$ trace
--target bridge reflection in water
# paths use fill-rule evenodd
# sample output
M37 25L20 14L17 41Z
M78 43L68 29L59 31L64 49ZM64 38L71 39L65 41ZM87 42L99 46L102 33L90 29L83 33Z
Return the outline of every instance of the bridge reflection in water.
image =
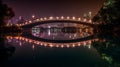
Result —
M13 42L13 41L17 43L21 46L22 46L22 43L26 42L26 43L30 43L31 44L32 43L33 44L32 48L34 49L34 46L37 45L43 46L46 47L51 47L64 48L69 48L74 47L85 46L89 48L91 48L91 45L93 41L96 41L100 39L95 38L97 39L93 39L80 42L68 43L52 43L39 41L34 40L23 37L14 37L8 36L7 38L8 42ZM23 41L24 41L25 42L23 42Z

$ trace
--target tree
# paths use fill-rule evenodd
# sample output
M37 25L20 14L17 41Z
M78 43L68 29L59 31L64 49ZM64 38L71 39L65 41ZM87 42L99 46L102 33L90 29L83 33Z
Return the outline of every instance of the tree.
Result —
M97 15L96 14L92 20L95 22L101 23L100 22L103 24L109 24L109 23L113 24L117 24L118 22L116 20L120 19L120 5L119 7L120 1L118 0L106 0L105 2L99 11Z
M1 0L0 1L0 26L4 26L7 22L4 21L11 19L14 15L15 15L12 9L13 8L8 7L5 3L4 5Z
M107 34L109 33L114 35L118 37L120 37L119 33L120 35L120 22L119 24L120 18L120 8L119 3L120 5L120 0L106 0L101 8L98 12L93 18L92 21L100 24L98 25L97 29L99 32L100 33L106 33L104 34L108 33Z

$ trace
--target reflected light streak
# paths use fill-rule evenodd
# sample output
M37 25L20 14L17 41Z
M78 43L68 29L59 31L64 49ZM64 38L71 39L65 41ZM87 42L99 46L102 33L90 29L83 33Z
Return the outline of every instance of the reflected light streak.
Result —
M37 41L23 37L15 37L7 36L7 39L12 41L12 39L15 39L20 41L24 41L31 44L32 42L33 46L32 44L32 49L36 48L35 47L35 45L46 46L44 47L48 46L46 47L52 47L50 48L54 47L61 48L66 48L64 47L68 48L72 47L83 46L81 45L86 46L89 48L91 48L92 41L100 40L96 38L97 39L93 39L81 42L69 43L51 43L47 42ZM22 46L22 42L20 42L19 45Z

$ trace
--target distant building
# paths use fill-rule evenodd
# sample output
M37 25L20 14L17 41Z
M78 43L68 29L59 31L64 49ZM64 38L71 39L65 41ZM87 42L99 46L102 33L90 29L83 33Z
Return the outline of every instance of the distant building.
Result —
M21 16L20 16L17 22L19 24L25 23L26 20Z
M89 13L86 13L82 16L87 19L91 19L92 17L92 12L87 12Z

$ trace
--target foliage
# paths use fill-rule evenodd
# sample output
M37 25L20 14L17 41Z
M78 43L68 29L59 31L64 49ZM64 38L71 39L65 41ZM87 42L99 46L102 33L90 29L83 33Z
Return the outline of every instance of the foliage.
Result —
M119 22L115 20L117 20L120 19L120 5L119 7L120 1L118 0L106 0L105 2L97 14L97 16L96 14L92 20L95 22L97 22L103 24L110 24L108 23L112 24L115 24Z
M0 26L2 26L6 24L6 22L5 21L10 19L15 15L12 9L13 8L8 7L5 3L4 5L1 0L0 1Z

